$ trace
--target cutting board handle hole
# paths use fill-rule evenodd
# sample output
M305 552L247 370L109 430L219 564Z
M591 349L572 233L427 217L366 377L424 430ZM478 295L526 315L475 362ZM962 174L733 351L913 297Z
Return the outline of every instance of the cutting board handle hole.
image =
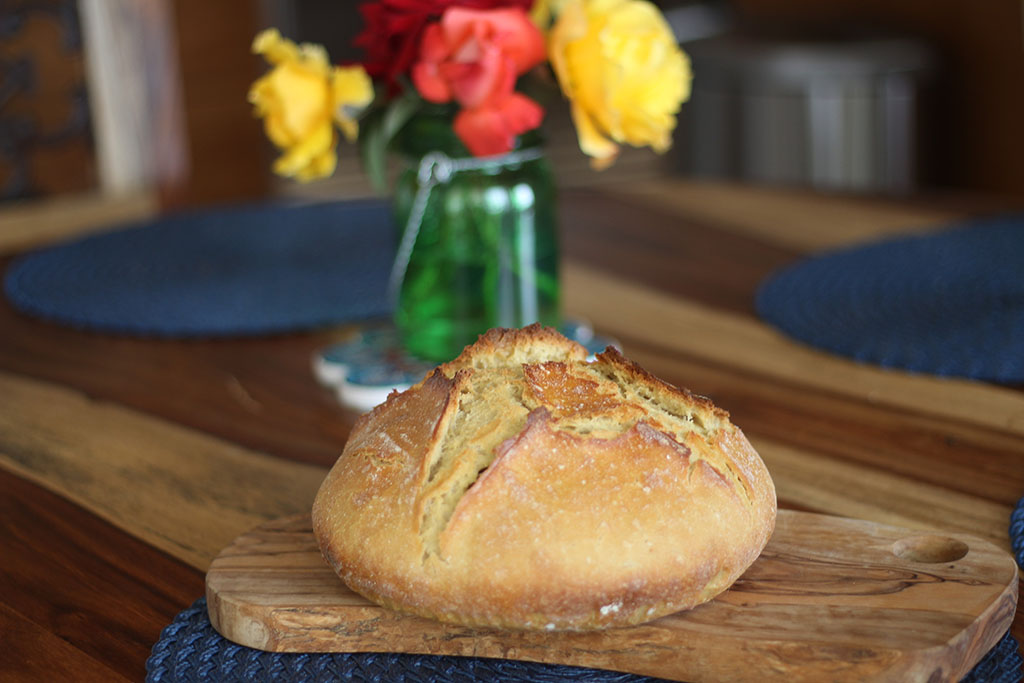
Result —
M956 561L966 556L969 550L968 545L960 540L948 537L936 535L919 535L900 539L893 544L892 551L896 556L905 561L927 563L943 563Z

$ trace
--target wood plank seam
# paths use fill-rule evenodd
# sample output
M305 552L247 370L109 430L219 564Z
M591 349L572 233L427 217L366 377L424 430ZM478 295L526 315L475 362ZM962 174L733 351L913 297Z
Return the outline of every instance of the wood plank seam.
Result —
M990 451L1000 452L1003 461L1012 457L1013 463L1004 462L1003 476L1024 467L1024 437L999 432L968 422L957 422L916 412L911 409L888 406L883 407L837 391L788 383L753 371L745 372L719 360L711 360L664 348L661 344L623 333L618 339L629 349L630 356L643 366L664 373L663 379L677 380L686 387L685 379L701 373L722 374L737 384L732 389L742 385L742 395L733 394L728 402L717 397L713 391L707 391L699 384L686 386L708 394L712 400L722 405L754 401L763 403L773 400L765 391L771 390L782 403L780 409L787 412L790 408L783 402L797 395L803 400L817 405L829 403L823 413L831 414L838 410L834 404L843 404L845 411L857 407L863 410L884 410L894 423L930 434L944 434L945 440L957 443L958 448L977 449L969 472L961 471L960 476L943 484L944 488L960 494L979 496L977 492L960 486L968 481L968 477L978 475L978 468L987 465L983 457ZM836 434L829 437L827 447L802 448L827 456L851 460L855 464L904 476L922 474L914 466L903 468L900 461L888 461L883 468L875 463L879 458L866 450L872 447L866 443L850 444ZM748 434L757 434L764 438L779 438L779 432L788 432L790 425L784 423L777 432L767 431L764 421L752 424L745 420L740 425ZM1022 491L1014 488L999 495L985 495L980 497L1015 505ZM985 493L995 493L993 482L986 480ZM947 482L949 472L945 471L939 476L937 480ZM878 418L860 418L876 423ZM794 408L806 411L806 404ZM808 413L808 421L815 417Z
M615 188L618 194L648 206L654 205L678 216L690 216L714 223L717 228L762 239L767 242L807 252L850 246L900 235L922 234L939 230L964 217L962 212L919 207L908 208L879 201L800 191L783 191L710 182L663 181Z
M660 344L677 351L725 363L743 369L828 391L838 387L846 387L849 395L869 402L916 410L947 419L970 422L1017 435L1024 435L1024 395L1001 387L963 379L945 378L907 373L859 363L796 343L769 326L754 319L719 311L684 299L671 297L569 260L563 267L565 310L591 322L599 331L613 336L617 333L655 335ZM647 329L651 320L659 320L658 330Z
M118 527L203 571L218 551L240 533L264 520L311 509L313 496L327 471L323 468L273 458L120 406L91 400L79 392L0 372L0 463L2 467L63 496Z
M1009 553L1010 541L1006 530L1012 506L999 504L966 494L960 494L906 477L812 453L769 439L748 435L771 472L780 499L791 498L820 512L909 528L953 530L982 537ZM879 491L885 492L885 507L871 503Z

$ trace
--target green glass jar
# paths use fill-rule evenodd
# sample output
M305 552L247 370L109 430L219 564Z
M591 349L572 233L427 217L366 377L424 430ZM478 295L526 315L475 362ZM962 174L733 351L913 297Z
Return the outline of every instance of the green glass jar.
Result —
M540 150L539 134L523 136L516 150L503 157L473 158L454 134L449 111L439 110L417 115L404 128L396 141L407 165L395 184L394 211L401 246L405 241L406 255L400 245L392 286L398 291L394 320L406 350L416 357L435 362L449 361L491 327L520 327L537 321L549 326L559 325L559 290L555 187L552 170Z

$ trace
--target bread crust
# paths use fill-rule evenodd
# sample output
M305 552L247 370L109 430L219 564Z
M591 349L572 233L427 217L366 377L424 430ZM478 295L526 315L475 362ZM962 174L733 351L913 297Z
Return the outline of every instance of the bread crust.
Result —
M774 529L777 498L768 471L741 431L708 400L660 381L610 347L589 364L584 349L551 330L533 326L519 330L492 330L410 390L395 394L356 423L345 449L321 486L313 506L314 532L325 558L353 590L392 609L460 624L524 629L579 630L636 624L703 603L729 587L758 556Z

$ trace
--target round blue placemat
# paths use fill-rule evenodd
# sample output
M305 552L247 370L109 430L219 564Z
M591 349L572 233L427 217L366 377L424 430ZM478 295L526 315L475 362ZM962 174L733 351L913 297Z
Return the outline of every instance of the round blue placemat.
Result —
M372 681L404 683L491 681L530 683L559 683L585 681L589 683L655 683L662 680L638 675L575 667L496 659L387 653L330 653L320 654L270 653L237 645L220 636L213 628L208 618L205 598L201 598L182 612L163 631L146 664L147 683L174 683L252 681ZM1020 680L1022 662L1015 639L1008 632L962 681L970 683L1015 683Z
M786 333L810 345L870 363L924 373L1009 383L1024 382L1024 215L972 221L936 234L894 239L865 246L826 253L791 266L765 280L758 292L755 305L760 316Z
M5 293L14 306L25 313L83 329L149 336L182 337L236 336L297 331L390 314L391 305L386 296L387 278L394 252L394 237L388 205L379 201L353 201L296 206L264 205L178 215L53 247L24 256L12 264L5 278Z

